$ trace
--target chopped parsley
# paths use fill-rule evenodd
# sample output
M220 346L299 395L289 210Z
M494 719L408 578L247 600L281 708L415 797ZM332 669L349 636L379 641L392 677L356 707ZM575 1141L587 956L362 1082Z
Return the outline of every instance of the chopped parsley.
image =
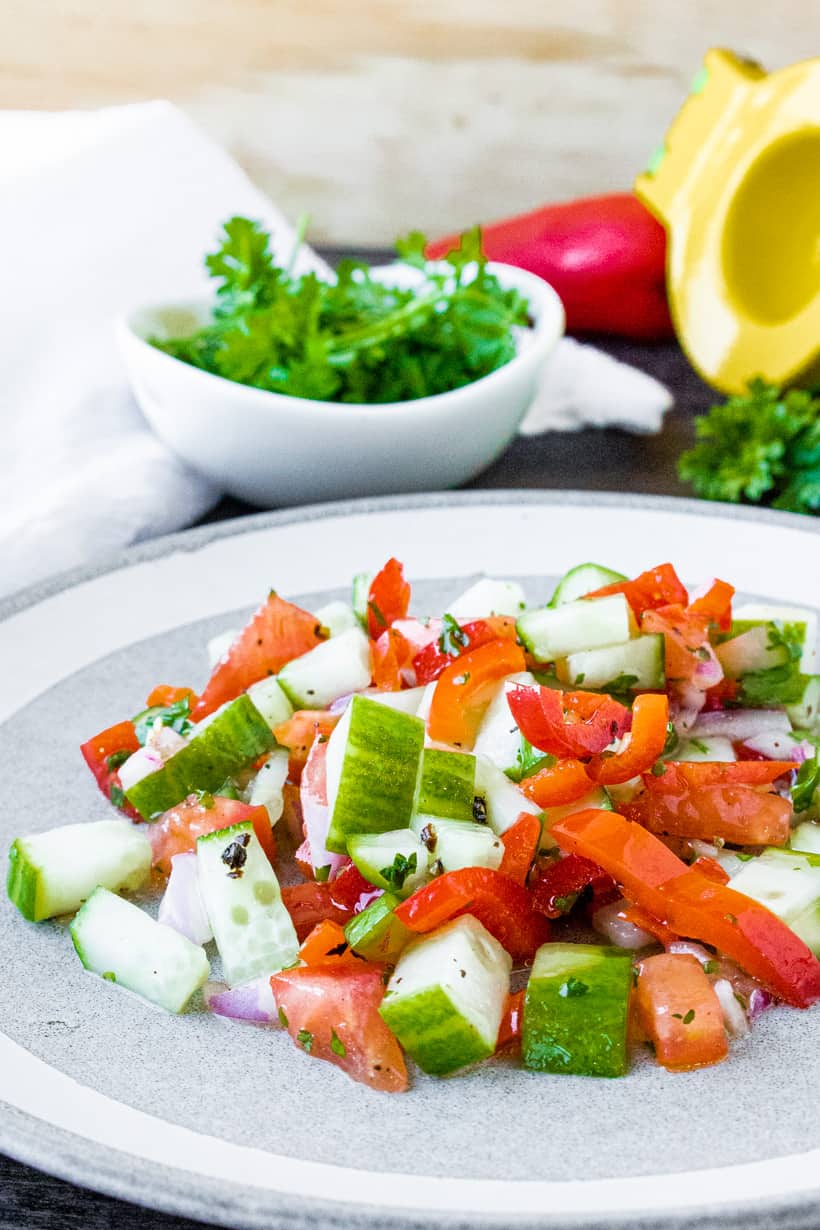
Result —
M639 677L633 674L622 673L606 684L600 689L602 692L620 694L627 693L638 683Z
M154 706L145 710L133 719L134 728L139 742L144 747L154 726L157 721L173 730L180 735L187 736L193 729L193 723L190 716L191 708L191 696L185 696L179 701L167 706Z
M578 896L577 892L567 895L557 896L552 899L551 904L553 908L563 914L569 913L577 902Z
M126 803L126 798L125 793L120 785L114 784L110 788L109 795L111 802L118 808L122 809Z
M672 1017L676 1019L681 1020L684 1025L690 1025L695 1018L695 1012L693 1009L689 1009L685 1015L680 1013L671 1013Z
M815 795L820 789L820 757L816 755L801 764L791 791L791 797L795 812L801 812L807 810L812 804Z
M330 1046L332 1051L339 1057L345 1057L347 1053L346 1047L336 1033L335 1029L331 1029L331 1035Z
M129 759L131 752L124 749L114 753L106 758L106 766L109 772L114 772L123 764Z
M278 1018L280 1023L283 1027L287 1029L289 1024L288 1018L285 1011L283 1007L280 1006L278 1009Z
M296 1040L304 1049L309 1054L312 1050L314 1042L314 1037L312 1033L305 1029L303 1029L297 1032Z
M559 988L559 995L565 998L575 998L580 997L588 993L589 987L587 984L571 975L568 980Z
M470 643L468 634L464 631L452 615L445 613L442 622L442 631L438 639L438 646L441 653L447 655L458 656Z
M381 869L379 874L387 881L388 885L398 890L402 889L408 876L417 871L417 856L415 852L411 853L409 857L397 852L391 865Z

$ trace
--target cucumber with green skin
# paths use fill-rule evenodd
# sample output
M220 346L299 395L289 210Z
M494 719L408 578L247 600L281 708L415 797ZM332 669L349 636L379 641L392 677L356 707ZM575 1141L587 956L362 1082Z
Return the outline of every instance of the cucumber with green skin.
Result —
M330 820L325 847L333 853L346 853L348 836L363 833L381 833L408 827L416 808L424 739L424 724L421 719L391 708L367 697L356 694L330 737L327 755L327 783Z
M279 685L295 708L321 709L340 697L349 693L360 691L370 685L371 675L369 641L360 628L355 627L322 642L306 653L288 662L280 671L278 677Z
M271 676L252 685L247 691L248 696L272 730L279 725L285 722L292 716L293 706L283 690L275 676Z
M204 950L170 927L160 924L136 906L99 886L84 904L71 924L70 933L78 957L87 970L121 986L172 1013L181 1013L193 994L205 983L210 973L210 966Z
M354 575L352 583L351 603L354 614L360 626L367 632L368 626L368 611L369 593L375 574L368 572L361 572Z
M762 623L753 625L717 645L715 652L727 678L738 679L750 672L764 670L787 664L791 660L787 645L778 642L776 637L777 629L773 623Z
M7 889L9 899L29 921L39 921L77 910L99 885L115 892L122 889L136 890L144 884L150 873L152 854L150 842L144 834L123 820L104 820L90 823L64 826L14 841L10 849Z
M560 942L543 945L536 954L525 996L522 1029L522 1057L526 1067L543 1072L612 1077L623 1075L628 1067L627 1038L629 1001L632 982L632 963L630 954L617 948Z
M347 840L348 853L363 877L376 887L391 891L401 898L406 898L427 880L430 861L429 853L420 837L410 828L380 833L365 833L349 834Z
M585 563L572 568L560 580L548 604L550 609L578 599L601 588L626 581L627 577L615 571L593 563Z
M751 859L731 878L729 886L759 902L779 917L818 955L820 951L820 854L807 851L765 848L760 855Z
M441 819L435 816L418 815L412 822L412 827L430 854L431 864L434 871L449 872L468 867L483 867L496 870L500 867L504 853L504 845L488 825L459 820Z
M299 945L294 925L282 899L278 880L255 834L251 820L201 836L197 839L197 867L199 888L222 961L225 978L232 985L277 972L297 960Z
M317 620L327 631L331 638L351 629L359 627L359 622L351 606L345 602L338 600L329 603L314 612Z
M817 646L818 618L815 610L762 603L747 603L734 609L730 636L734 637L760 624L776 624L786 642L797 647L795 658L799 672L808 675L817 670Z
M800 694L796 699L786 704L786 712L794 728L801 730L806 730L809 734L820 735L820 675L802 676Z
M665 684L665 659L664 638L662 634L644 634L622 643L574 653L559 661L556 666L559 679L567 686L607 692L632 692L644 690L661 690Z
M420 780L417 805L419 813L457 820L472 821L475 792L476 758L473 754L425 747L422 755Z
M386 1024L422 1070L430 1074L442 1076L489 1057L494 1052L508 991L512 961L507 953L474 917L465 914L409 945L400 956L379 1010Z
M500 836L515 824L522 812L538 815L542 812L539 806L526 797L515 783L486 757L476 757L476 798L474 819L484 819L495 834Z
M394 894L386 891L347 923L344 929L346 939L352 951L367 960L379 963L395 964L401 952L416 935L395 916L395 909L401 899Z
M552 662L578 652L624 643L636 634L637 626L634 614L623 593L600 598L568 602L553 608L536 608L524 612L517 620L518 635L535 660L542 663Z
M246 693L225 706L194 736L159 769L133 784L126 792L126 797L145 820L153 820L197 790L215 792L227 778L232 778L276 745L270 726Z

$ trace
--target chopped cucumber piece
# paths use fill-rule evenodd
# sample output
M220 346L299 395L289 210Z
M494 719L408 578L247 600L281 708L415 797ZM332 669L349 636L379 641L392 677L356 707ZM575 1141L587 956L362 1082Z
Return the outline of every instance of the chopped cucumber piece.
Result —
M415 810L424 738L424 724L420 719L390 708L372 699L356 695L329 739L327 757L327 782L330 823L325 847L332 852L343 853L347 850L347 836L356 833L378 833L408 826Z
M351 603L354 614L361 627L366 631L368 627L368 610L369 592L375 574L368 572L360 572L353 577L352 586Z
M392 893L386 892L349 921L344 928L347 941L351 949L365 960L395 964L401 952L414 937L415 933L405 926L394 914L400 899Z
M473 754L430 748L423 750L417 807L419 813L449 819L472 821L475 790L476 758Z
M632 981L631 954L615 948L573 943L548 943L538 949L525 996L522 1032L522 1056L526 1067L540 1071L590 1076L619 1077L627 1071L627 1031L629 1000Z
M349 630L358 628L360 625L351 605L340 600L329 603L315 611L316 620L327 630L331 638Z
M786 712L793 726L801 730L805 729L809 733L820 734L820 675L803 676L801 681L802 687L799 698L786 705Z
M519 672L505 679L499 686L482 720L474 745L474 754L487 758L500 769L516 780L521 776L524 762L524 741L509 707L508 695L515 686L535 686L535 678L531 672Z
M660 634L645 634L620 644L574 653L557 663L558 678L566 685L608 692L620 692L663 689L665 682L664 659L664 637Z
M816 954L820 954L820 855L810 852L767 848L758 856L745 863L730 881L730 886L761 903L783 920Z
M150 872L152 857L151 844L144 834L124 820L105 820L90 823L64 826L39 834L15 840L10 847L7 885L8 897L29 921L38 921L77 910L99 885L115 892L121 889L137 890L146 880Z
M211 671L228 652L239 634L240 629L229 629L208 640L207 646L207 657Z
M379 1011L386 1023L417 1064L427 1073L441 1076L484 1059L494 1052L509 985L511 958L476 919L466 914L408 946L400 956Z
M778 624L784 640L800 647L801 651L798 663L798 671L808 676L817 670L817 646L818 618L816 612L809 609L760 603L748 603L736 608L733 613L732 636L736 636L757 624Z
M623 593L601 598L568 602L553 608L538 608L524 612L517 620L518 636L538 662L550 662L582 651L619 644L630 639L636 634L637 626L632 610Z
M626 576L602 566L591 563L585 563L571 568L559 582L548 604L552 608L571 602L608 585L620 583L627 580Z
M504 845L488 825L458 820L447 820L432 816L420 815L413 820L412 826L429 853L433 868L440 867L441 872L448 872L467 867L486 867L496 870L500 867L504 853Z
M282 901L278 880L254 832L252 821L246 821L199 837L197 841L198 874L200 890L223 965L224 978L232 985L276 972L296 962L299 945L292 920Z
M476 757L476 802L474 806L474 817L485 819L494 833L499 836L506 832L518 819L522 812L539 815L542 810L524 795L520 789L499 769L490 761L482 757Z
M369 641L360 628L354 628L321 643L307 653L287 663L280 672L278 678L280 686L295 707L321 709L345 694L360 691L370 685L371 675Z
M289 767L289 756L286 748L276 748L252 779L243 793L244 800L252 806L266 806L272 827L280 819L284 809L284 795L283 790Z
M750 672L768 669L788 663L790 659L788 647L778 638L776 626L770 622L753 626L746 631L723 642L716 647L715 652L727 678L736 679Z
M288 720L293 712L293 706L281 687L276 676L271 676L252 685L247 691L247 695L264 718L271 730Z
M401 898L407 897L428 878L429 860L428 850L414 831L408 828L389 832L350 834L348 838L348 852L364 878L377 887L390 890Z
M714 736L692 738L683 741L675 747L671 755L665 758L676 761L697 762L731 762L737 759L732 742L728 737L718 735Z
M79 958L86 969L133 992L171 1012L180 1013L191 997L206 981L210 973L210 966L204 950L173 929L157 922L136 906L103 887L97 887L71 923L70 933Z
M369 689L362 694L366 697L386 706L414 716L417 716L418 709L426 690L425 686L421 686L402 690L397 692L389 692Z
M496 615L503 616L517 616L526 605L524 591L518 582L503 581L483 578L471 586L449 605L448 612L457 620L483 619Z
M223 707L204 727L200 726L187 745L174 754L161 768L136 782L126 792L126 797L145 819L152 820L196 790L216 791L225 781L250 765L261 755L275 747L275 742L269 725L246 693Z
M797 826L791 834L790 843L791 848L799 852L815 854L820 854L820 822L806 821Z

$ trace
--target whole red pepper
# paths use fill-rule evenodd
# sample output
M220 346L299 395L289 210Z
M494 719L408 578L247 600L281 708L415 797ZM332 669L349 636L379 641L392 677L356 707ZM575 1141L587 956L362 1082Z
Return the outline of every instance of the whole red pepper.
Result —
M545 206L525 214L485 225L482 229L484 251L489 259L523 268L544 278L555 288L564 305L569 333L604 332L647 342L674 337L666 293L666 235L664 229L633 194L617 193ZM455 235L430 243L425 252L430 259L442 258L458 242Z

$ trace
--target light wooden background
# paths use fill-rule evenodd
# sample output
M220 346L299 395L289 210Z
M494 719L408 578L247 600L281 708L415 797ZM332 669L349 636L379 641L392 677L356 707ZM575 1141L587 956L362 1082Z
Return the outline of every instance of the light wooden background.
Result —
M224 144L291 215L309 210L312 238L351 243L381 243L416 225L433 233L556 199L626 187L660 140L709 45L723 45L751 55L773 68L820 52L820 0L440 0L0 0L0 106L18 108L89 107L150 97L169 96Z

